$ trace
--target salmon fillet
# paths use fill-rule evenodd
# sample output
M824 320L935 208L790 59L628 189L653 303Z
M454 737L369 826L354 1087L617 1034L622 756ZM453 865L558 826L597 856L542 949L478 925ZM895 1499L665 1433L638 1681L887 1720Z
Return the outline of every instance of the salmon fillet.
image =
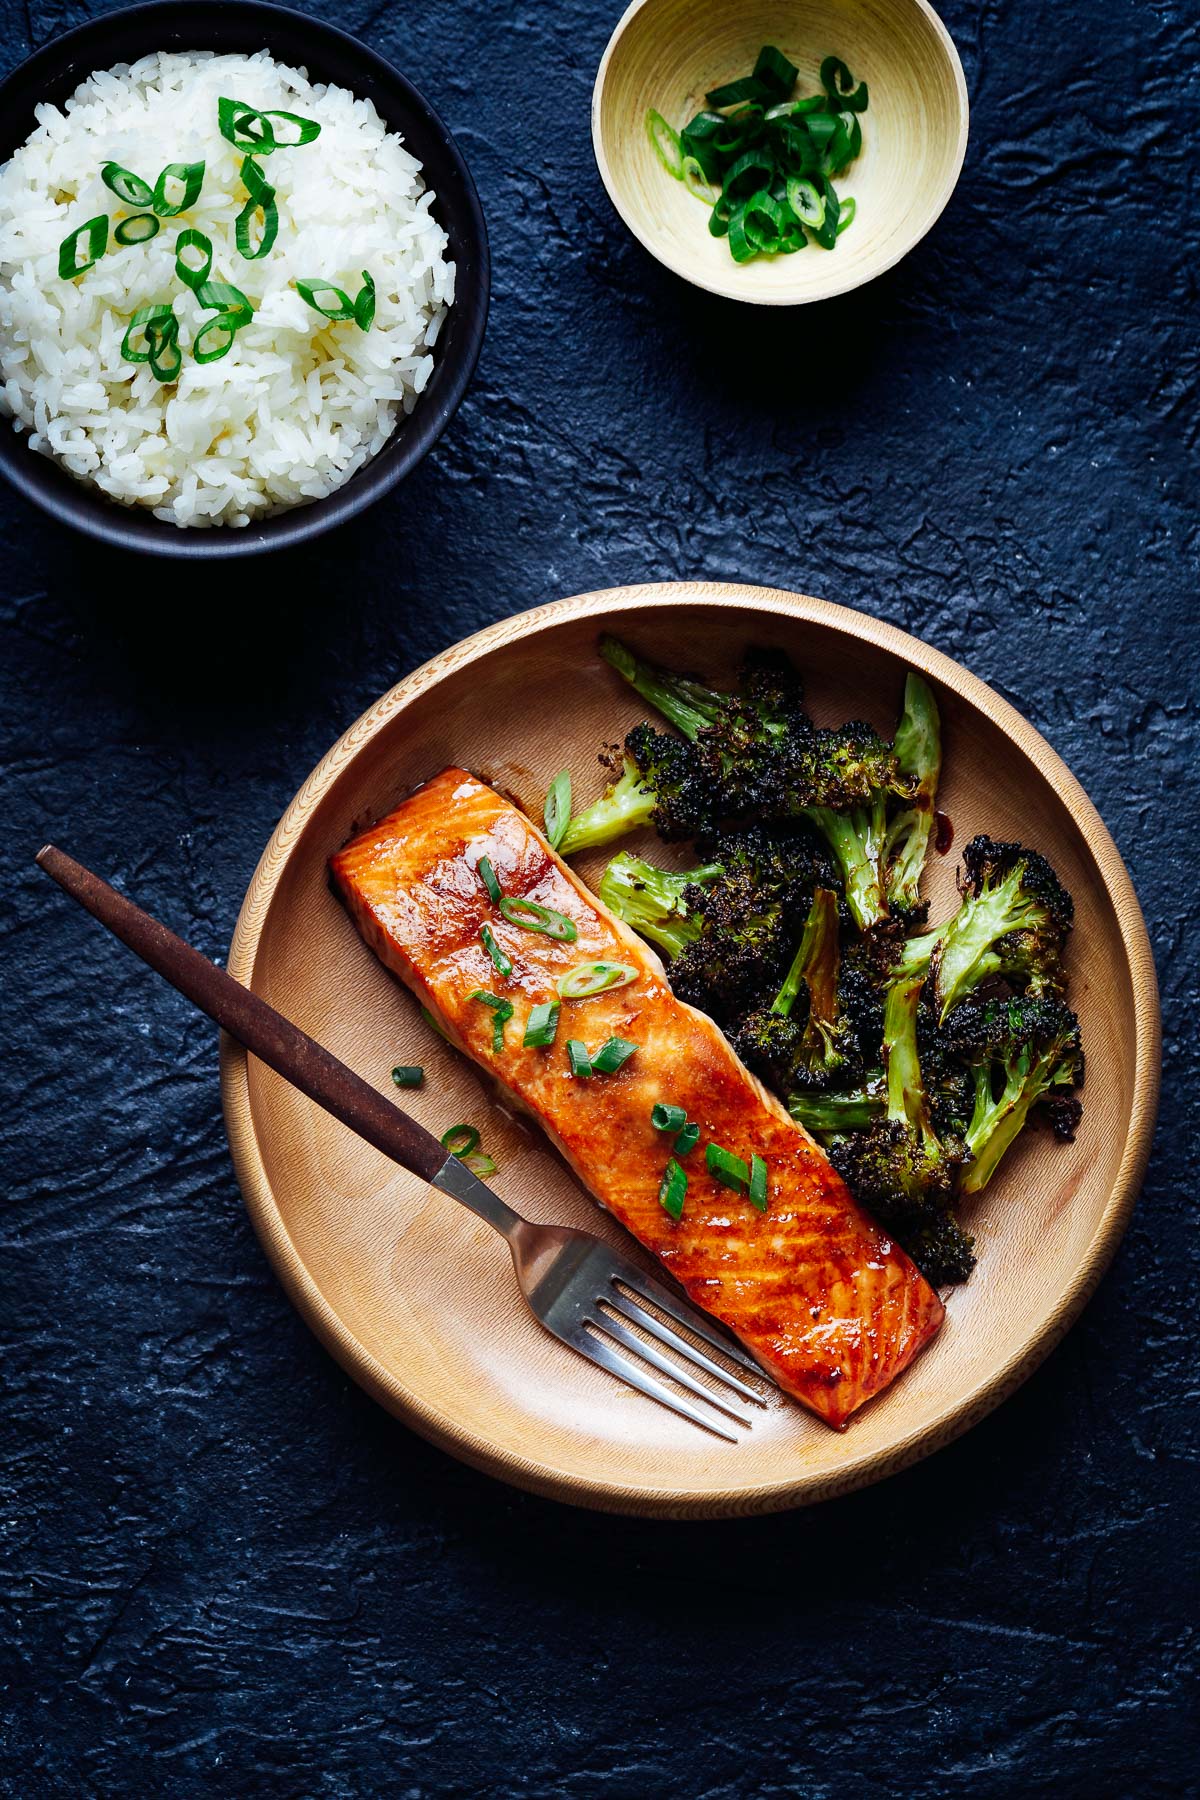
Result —
M331 871L366 942L444 1026L448 1036L540 1123L586 1188L679 1280L689 1297L728 1326L782 1388L835 1428L897 1377L940 1327L943 1305L908 1257L859 1209L824 1154L739 1060L713 1021L673 996L657 955L591 894L519 809L465 771L447 768L332 859ZM523 1048L524 1023L533 1004L558 999L555 984L571 967L597 959L615 960L636 969L637 980L588 999L562 1001L556 1040L547 1048ZM684 1107L701 1129L700 1144L682 1161L689 1180L681 1219L673 1221L657 1197L673 1139L651 1126L651 1108L659 1101ZM576 925L577 941L561 942L508 921L491 901L476 868L487 855L504 893L552 908ZM706 1172L704 1147L709 1140L747 1161L756 1152L767 1165L768 1205L762 1213ZM577 1079L570 1073L565 1042L580 1039L594 1053L612 1035L635 1042L639 1049L616 1074ZM493 1012L470 994L482 988L513 1004L500 1054L493 1049ZM513 964L511 977L499 975L479 935L485 923Z

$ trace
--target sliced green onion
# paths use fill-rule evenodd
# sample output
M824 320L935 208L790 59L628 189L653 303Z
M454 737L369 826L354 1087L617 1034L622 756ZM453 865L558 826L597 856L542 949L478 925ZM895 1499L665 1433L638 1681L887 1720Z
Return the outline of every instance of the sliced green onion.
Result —
M632 1057L638 1048L637 1044L618 1036L613 1036L604 1043L596 1054L591 1057L591 1064L593 1071L606 1074L615 1074Z
M392 1080L397 1087L407 1089L417 1088L422 1085L424 1078L424 1071L421 1065L400 1065L392 1069Z
M234 313L220 313L203 323L195 335L192 348L195 361L200 364L207 364L221 359L231 350L241 323Z
M110 160L102 166L100 173L102 182L125 204L138 209L152 205L153 191L150 185L132 172Z
M751 79L758 81L762 86L774 89L783 97L790 93L798 75L798 68L773 45L764 45L760 51L754 66Z
M554 1001L539 1003L532 1007L527 1019L523 1042L523 1047L545 1047L553 1044L556 1036L560 1011L560 1002Z
M572 785L570 772L564 769L553 780L547 793L544 808L544 818L545 834L552 849L557 849L569 825L572 807Z
M689 193L695 198L709 205L713 203L716 191L699 160L694 156L689 154L683 158L682 169L682 178Z
M827 95L814 95L779 103L765 110L764 121L771 123L786 119L801 117L821 110L827 105Z
M592 1066L586 1046L580 1040L568 1039L566 1046L571 1075L578 1079L590 1077L592 1073Z
M761 82L750 76L730 82L707 92L706 99L711 108L723 109L747 102L760 102L773 97Z
M825 202L825 214L822 225L814 234L816 241L825 249L832 249L836 241L840 214L840 201L828 178L822 176L822 186Z
M751 260L757 253L757 247L750 241L745 228L745 206L737 206L730 216L728 226L729 247L735 262L742 263Z
M368 270L362 270L363 284L353 303L353 310L355 322L362 331L369 330L374 319L376 310L376 290L374 281Z
M488 1007L493 1013L493 1054L502 1054L504 1047L504 1026L514 1013L512 1003L485 990L475 990L468 997Z
M355 318L355 304L343 289L332 283L319 278L295 280L294 285L308 305L326 318L334 321L351 320ZM323 303L317 295L334 295L333 303Z
M694 1122L690 1122L685 1124L678 1134L675 1143L675 1151L677 1156L682 1157L690 1154L698 1142L700 1134L700 1125Z
M441 1023L429 1009L422 1005L420 1009L421 1015L426 1024L445 1042L449 1044L451 1040Z
M723 1185L735 1191L743 1192L749 1187L750 1171L744 1160L710 1141L706 1146L706 1165L708 1172Z
M490 859L486 856L481 856L477 865L477 872L493 903L498 904L502 898L502 893Z
M182 367L182 354L178 342L178 323L172 314L169 321L164 321L159 332L152 326L146 335L151 346L149 365L152 373L159 382L169 384L177 379Z
M227 314L239 326L249 323L254 315L254 309L244 292L231 284L222 282L206 281L196 289L196 299L202 307L215 309Z
M753 1153L750 1160L750 1172L748 1196L752 1205L760 1212L765 1212L768 1203L767 1184L767 1166L763 1158Z
M658 1197L663 1208L673 1220L678 1221L682 1217L688 1182L687 1175L675 1160L671 1159L667 1163L660 1186Z
M476 1151L460 1156L459 1160L476 1175L481 1178L485 1178L495 1173L497 1168L495 1160L488 1154Z
M277 139L269 115L244 102L226 97L218 97L218 124L221 135L238 149L252 151L256 154L270 154L277 146Z
M206 164L202 161L191 163L173 163L166 165L159 175L153 190L151 202L154 211L160 218L176 216L194 204L202 189ZM182 197L175 203L168 197L167 184L172 181L181 183L183 187Z
M677 1132L686 1124L687 1118L686 1109L676 1105L661 1102L655 1104L651 1113L651 1123L655 1130Z
M840 207L837 225L837 235L839 238L846 229L852 224L856 215L856 199L852 196L848 196L840 200Z
M646 130L656 154L666 171L677 179L682 179L682 155L679 135L655 109L648 109L645 118Z
M293 139L285 139L278 131L274 132L276 148L288 148L301 147L313 141L320 135L321 127L319 123L305 119L293 113L273 108L261 116L271 120L283 120L297 126L297 136Z
M799 176L788 177L786 185L786 197L788 206L802 224L816 230L823 224L825 212L825 201L811 181Z
M145 306L135 311L130 320L121 345L121 354L124 359L139 364L150 363L153 348L152 338L161 336L166 320L174 317L172 309L169 305L159 303ZM143 350L135 350L133 346L139 331L145 339L147 347Z
M497 971L505 978L513 973L513 962L498 944L489 926L485 924L481 927L480 935L484 946Z
M193 290L198 290L208 282L213 262L213 246L210 238L196 228L187 228L179 233L176 240L176 252L175 271L178 279ZM200 267L193 267L184 261L185 250L198 250L202 259Z
M558 942L575 942L578 937L578 929L572 921L560 912L524 898L505 895L499 902L501 914L512 923L524 929L546 935Z
M121 221L112 229L115 242L123 246L127 246L149 241L157 235L161 228L161 222L157 216L152 213L138 213Z
M747 201L743 209L743 225L747 240L765 255L778 253L783 231L784 219L780 205L768 191L760 190Z
M830 97L838 102L838 110L859 112L867 109L869 97L866 81L854 86L854 78L845 62L834 56L826 56L820 67L819 78Z
M240 254L247 260L258 260L268 254L278 233L279 222L274 189L252 158L248 156L242 162L240 176L250 196L235 220L235 240ZM255 217L260 210L262 214L262 232L258 247L252 248L252 228Z
M577 965L561 977L555 985L561 998L573 1000L589 998L618 987L630 984L638 979L638 971L630 965L604 960L596 960Z
M108 240L109 222L107 215L97 215L83 224L61 241L58 256L58 271L60 278L70 280L77 278L91 268L105 252ZM86 239L86 253L82 261L78 258L80 242Z
M480 1142L480 1134L477 1128L469 1124L461 1123L449 1127L440 1140L442 1147L457 1157L464 1158L477 1150Z

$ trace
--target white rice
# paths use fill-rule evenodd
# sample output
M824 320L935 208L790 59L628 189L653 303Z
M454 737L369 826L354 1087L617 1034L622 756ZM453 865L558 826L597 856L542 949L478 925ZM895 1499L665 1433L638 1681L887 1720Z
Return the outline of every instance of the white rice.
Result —
M253 56L164 53L90 76L62 109L43 104L32 137L0 171L0 406L34 447L123 504L143 506L178 526L245 525L268 512L322 498L343 484L386 443L399 414L410 414L432 373L432 350L453 299L455 270L417 163L370 103L276 63L264 50ZM243 154L219 135L217 101L221 95L319 121L322 135L305 147L275 150L262 164L277 193L279 236L266 257L248 261L237 252L233 224L247 196L238 176ZM185 225L201 229L214 243L212 278L239 286L257 310L224 359L198 365L189 354L196 329L211 317L175 276L175 238ZM200 198L147 243L118 247L110 229L131 211L100 180L101 166L114 160L152 185L165 164L202 159L207 165ZM178 318L183 372L171 386L121 357L121 339L136 308L169 302ZM322 319L291 285L297 277L333 281L354 298L368 269L377 286L377 313L370 331ZM63 238L98 212L110 217L109 250L75 282L59 278L58 253Z

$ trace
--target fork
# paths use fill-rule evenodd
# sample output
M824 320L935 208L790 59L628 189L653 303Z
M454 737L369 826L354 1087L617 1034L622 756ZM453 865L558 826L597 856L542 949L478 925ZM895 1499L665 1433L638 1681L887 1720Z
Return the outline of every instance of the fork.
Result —
M751 1427L744 1405L766 1406L762 1388L775 1391L768 1377L721 1328L594 1234L571 1228L531 1222L515 1212L438 1139L272 1007L79 862L54 846L45 846L35 861L68 893L159 974L244 1047L373 1146L493 1226L508 1242L520 1291L537 1320L561 1342L643 1394L718 1437L737 1443L736 1427Z

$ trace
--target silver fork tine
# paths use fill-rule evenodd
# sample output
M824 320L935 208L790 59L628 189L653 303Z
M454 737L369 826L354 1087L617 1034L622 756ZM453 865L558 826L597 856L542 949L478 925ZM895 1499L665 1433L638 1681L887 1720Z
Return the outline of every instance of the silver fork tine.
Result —
M684 1368L650 1344L639 1338L616 1318L599 1310L596 1316L587 1322L593 1327L600 1329L657 1369L741 1425L749 1427L753 1421L727 1403L725 1398L714 1393L697 1380Z
M626 1274L623 1269L614 1279L621 1281L633 1291L627 1298L637 1304L642 1295L713 1348L719 1351L761 1380L771 1382L770 1378L736 1342L723 1334L696 1309L640 1270Z
M619 1311L639 1327L673 1349L681 1356L705 1370L744 1397L761 1407L766 1404L762 1396L726 1368L721 1366L693 1344L665 1325L655 1316L636 1304L629 1295L617 1290L614 1295L605 1299L604 1304Z
M573 1341L573 1346L581 1353L630 1386L716 1436L735 1444L739 1441L734 1433L725 1429L719 1421L682 1397L674 1393L619 1352L610 1342L582 1330Z

